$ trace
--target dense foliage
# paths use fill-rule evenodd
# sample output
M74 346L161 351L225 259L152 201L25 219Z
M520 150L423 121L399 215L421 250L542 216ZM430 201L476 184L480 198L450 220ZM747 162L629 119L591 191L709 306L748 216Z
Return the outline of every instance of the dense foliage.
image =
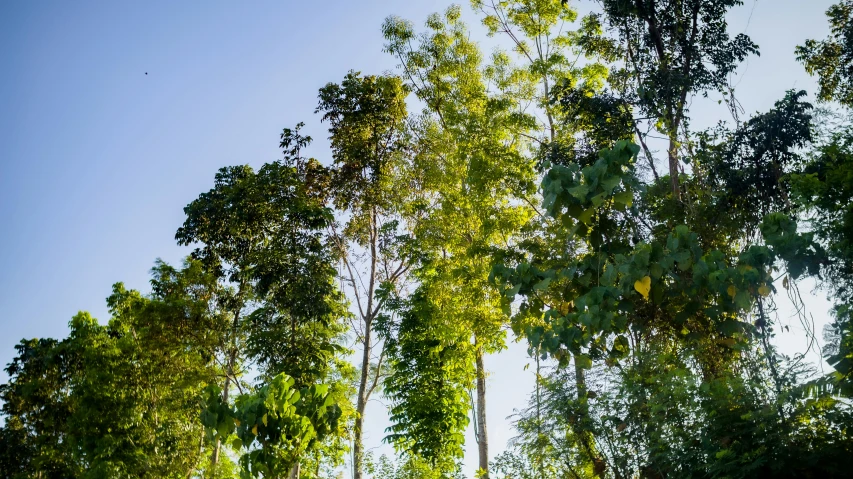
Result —
M566 0L472 0L488 35L509 48L485 55L456 5L429 17L422 32L407 20L390 16L381 26L387 51L399 64L399 75L350 73L320 89L315 113L328 128L330 152L320 160L303 156L311 142L298 125L281 132L282 159L254 169L242 164L218 170L212 187L187 205L175 240L194 249L180 268L156 261L147 295L117 283L107 301L111 318L103 325L83 311L72 318L67 339L22 339L1 390L0 478L310 478L331 477L421 479L461 477L466 428L474 427L478 457L477 477L506 479L756 477L847 477L853 446L853 129L848 109L853 103L853 3L843 0L827 12L831 32L825 40L806 40L793 54L818 81L817 109L804 91L780 92L774 107L742 119L728 76L759 49L746 34L731 36L726 19L739 0L598 0L584 19ZM513 416L517 437L499 454L489 442L486 384L488 356L504 349L508 340L525 341L535 370L536 388ZM822 352L834 371L821 375L800 356L788 357L776 348L781 302L791 300L800 318L807 317L798 286L813 281L835 301ZM387 399L390 422L386 438L399 456L374 458L364 439L367 403L375 393ZM725 101L733 120L699 132L690 125L690 102L699 95Z

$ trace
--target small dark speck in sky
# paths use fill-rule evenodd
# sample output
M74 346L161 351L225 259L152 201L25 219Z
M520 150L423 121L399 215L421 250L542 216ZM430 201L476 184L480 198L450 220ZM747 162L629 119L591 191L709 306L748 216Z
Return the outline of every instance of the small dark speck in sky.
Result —
M145 71L145 75L148 75L147 71L146 73Z

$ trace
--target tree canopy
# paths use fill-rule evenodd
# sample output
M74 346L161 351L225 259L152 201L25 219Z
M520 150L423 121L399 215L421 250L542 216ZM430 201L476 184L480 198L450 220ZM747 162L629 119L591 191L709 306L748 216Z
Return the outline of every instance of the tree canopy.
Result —
M300 123L279 135L283 158L259 166L229 165L215 172L213 186L186 205L175 241L193 251L179 267L156 260L147 293L116 283L107 301L110 318L103 324L82 311L72 317L66 339L22 339L6 369L9 380L0 386L0 478L325 478L430 479L462 477L466 429L473 427L477 451L476 477L493 479L846 477L853 448L853 119L853 2L842 0L827 12L829 34L824 40L807 40L791 54L819 84L814 101L805 90L780 91L772 108L741 118L729 75L760 48L745 34L731 35L727 17L740 0L597 0L582 19L573 3L562 0L472 0L470 8L499 47L487 55L457 5L427 17L424 27L392 15L381 24L386 50L399 70L371 76L355 70L319 89L315 113L328 132L329 150L312 159L305 155L312 143ZM517 436L502 450L489 440L487 365L511 340L526 343L535 379L535 389L512 417ZM799 287L808 280L835 301L821 351L833 370L821 373L801 355L787 356L778 346L782 301L791 301L800 320L809 318ZM383 440L395 448L396 458L374 457L365 430L370 399L386 399L390 425ZM690 102L711 94L728 104L713 128L695 129Z

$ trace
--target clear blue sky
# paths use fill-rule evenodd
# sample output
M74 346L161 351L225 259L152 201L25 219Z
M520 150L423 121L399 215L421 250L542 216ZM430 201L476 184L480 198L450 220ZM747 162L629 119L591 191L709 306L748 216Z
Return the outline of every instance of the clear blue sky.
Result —
M0 366L9 362L21 337L64 337L70 316L84 309L106 321L105 298L114 282L123 281L130 287L147 290L148 271L156 257L177 263L188 251L177 247L172 236L183 220L182 207L212 184L214 172L221 166L247 163L255 166L279 158L278 133L302 120L316 140L326 136L314 112L317 89L330 81L339 81L350 68L375 74L394 68L394 60L382 52L381 20L393 13L422 24L429 12L443 10L450 2L437 0L290 1L147 1L143 2L87 1L0 1L0 300ZM733 32L747 31L761 47L761 57L750 59L738 86L738 96L748 113L767 109L791 87L813 90L813 82L793 60L793 47L807 38L823 37L827 30L824 14L830 0L749 0L730 16ZM509 353L489 359L491 396L489 407L492 451L498 453L512 434L504 417L521 405L533 379L522 371L524 347L513 347ZM711 104L697 103L694 108L695 124L714 123L720 114ZM367 441L377 446L384 422L377 417ZM382 416L382 406L377 402L370 414ZM825 304L816 301L816 315L823 315ZM473 447L466 464L475 464Z

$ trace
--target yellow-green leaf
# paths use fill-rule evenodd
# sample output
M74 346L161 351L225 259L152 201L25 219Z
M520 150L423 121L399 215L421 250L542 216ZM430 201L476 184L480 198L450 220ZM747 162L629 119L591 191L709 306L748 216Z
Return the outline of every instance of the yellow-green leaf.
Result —
M265 427L268 423L268 415L266 414L264 414L263 418L262 416L262 421Z
M651 285L651 278L648 276L646 276L634 282L634 287L638 293L639 292L644 298L644 299L648 300L648 296L650 291Z
M737 293L737 288L733 285L729 285L727 289L727 292L733 299Z
M761 296L766 297L770 295L771 291L770 287L768 285L764 284L763 285L759 287L758 291Z
M253 435L257 436L258 434L258 426L257 424L253 426L252 431Z

